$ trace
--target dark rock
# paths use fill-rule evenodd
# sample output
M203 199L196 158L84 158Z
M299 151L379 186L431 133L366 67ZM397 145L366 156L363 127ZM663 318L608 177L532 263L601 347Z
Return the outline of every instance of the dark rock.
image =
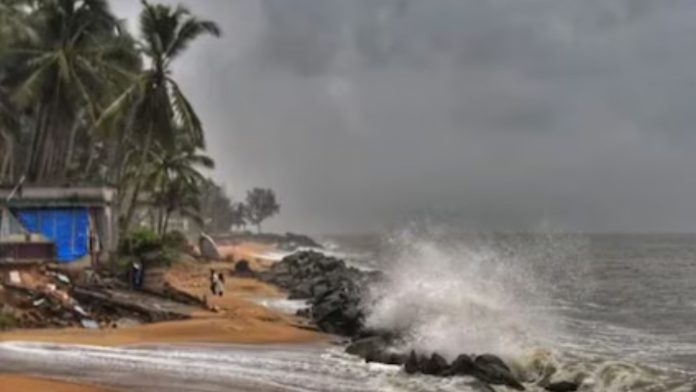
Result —
M374 335L354 341L346 347L346 352L363 358L368 362L375 362L392 365L402 365L408 360L408 355L391 351L390 346L392 342L392 337L388 335Z
M326 292L330 291L332 286L330 282L324 279L315 279L311 284L311 293L313 298L322 297Z
M288 299L308 299L312 297L311 291L311 287L309 282L304 282L292 288L289 295Z
M496 356L491 354L484 354L476 357L475 362L477 365L480 364L491 366L496 366L508 372L511 372L511 370L507 364L503 360Z
M463 354L461 354L453 361L448 370L446 374L450 376L457 375L466 376L470 376L475 374L477 368L474 362L470 356Z
M320 268L325 271L330 271L334 270L338 268L345 268L345 266L344 262L334 258L324 258L318 260L317 263Z
M373 336L355 341L346 347L345 351L350 354L359 356L365 358L371 353L379 351L385 351L388 345L388 343L383 336Z
M365 358L366 362L370 363L373 362L385 364L389 364L391 357L391 353L387 351L377 350L379 351L374 351L369 353Z
M356 337L363 329L363 322L364 316L361 309L361 284L367 280L367 275L359 270L349 267L341 260L318 253L319 252L298 252L287 257L272 266L269 270L258 275L260 279L278 286L288 291L290 299L307 299L311 301L309 315L321 331L347 336Z
M448 371L449 367L447 360L443 357L437 353L433 353L429 359L423 362L421 371L425 374L432 375L440 375L445 373Z
M254 272L250 267L249 262L246 260L240 260L235 264L234 269L234 274L238 276L242 276L249 277L254 276Z
M274 263L270 269L270 272L274 274L289 274L290 272L290 267L288 263Z
M407 354L397 353L391 353L389 356L388 361L384 363L391 365L403 365L407 361L409 357Z
M517 390L525 390L524 386L514 378L509 367L499 358L493 355L487 354L476 357L474 361L476 368L475 377L485 382L495 385L504 385Z
M419 372L420 370L419 360L417 355L413 349L409 354L408 358L404 364L404 369L407 374L414 374Z
M557 382L549 384L544 388L548 391L553 392L574 392L578 390L580 386L578 383L566 381L560 381L562 382Z

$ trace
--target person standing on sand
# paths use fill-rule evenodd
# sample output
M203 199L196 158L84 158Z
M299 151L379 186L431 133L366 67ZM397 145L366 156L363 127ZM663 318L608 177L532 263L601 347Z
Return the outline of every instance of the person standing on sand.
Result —
M214 269L211 269L210 272L209 280L210 290L213 295L217 295L217 285L216 283L217 279L217 275Z
M224 286L225 280L224 276L222 272L219 272L217 275L218 290L218 294L221 298L224 294Z
M211 269L210 276L210 289L213 295L218 296L223 296L223 286L224 278L222 277L222 273L218 273L213 269Z

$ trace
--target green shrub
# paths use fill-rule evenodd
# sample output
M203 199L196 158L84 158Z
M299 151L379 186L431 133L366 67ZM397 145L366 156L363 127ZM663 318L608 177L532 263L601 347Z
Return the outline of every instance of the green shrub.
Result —
M188 243L186 236L182 232L178 231L172 231L167 233L163 236L162 241L164 246L182 252L186 250Z
M170 265L178 259L185 248L186 240L181 233L173 232L161 237L154 233L151 229L140 228L127 233L121 240L119 247L119 254L124 266L128 266L134 261L140 261L145 267L166 265Z
M0 331L5 330L12 329L16 327L17 327L18 323L17 319L12 314L4 312L0 312Z
M162 247L162 242L159 236L153 231L147 228L138 228L127 233L121 240L119 244L119 253L122 255L140 255L147 252L159 249Z

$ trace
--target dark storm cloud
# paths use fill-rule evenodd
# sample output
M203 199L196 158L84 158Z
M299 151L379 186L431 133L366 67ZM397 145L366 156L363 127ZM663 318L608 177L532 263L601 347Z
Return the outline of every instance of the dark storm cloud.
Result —
M176 73L207 124L211 153L219 163L215 176L239 197L248 186L260 185L276 187L283 204L283 213L275 222L277 228L319 231L374 229L423 217L453 221L481 229L524 229L544 224L570 230L696 230L696 140L694 128L696 120L696 4L689 0L484 0L209 0L185 2L197 13L219 21L226 35L220 40L204 40L179 62ZM116 0L113 7L124 17L135 18L138 1Z

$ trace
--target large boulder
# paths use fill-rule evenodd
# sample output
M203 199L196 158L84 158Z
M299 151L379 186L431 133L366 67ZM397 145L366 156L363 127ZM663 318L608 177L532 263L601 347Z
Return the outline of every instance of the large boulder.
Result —
M269 270L258 275L262 280L276 285L288 291L290 299L310 299L310 314L312 319L322 331L346 336L355 337L359 335L363 329L363 314L361 308L361 282L367 281L367 274L348 266L341 260L316 252L309 251L293 253L272 266Z
M446 375L451 376L459 375L460 376L473 376L476 372L476 366L473 359L469 356L465 354L461 354L454 360L447 371Z
M420 363L419 358L414 350L411 350L408 357L404 365L404 369L407 374L415 374L419 372L420 370Z
M509 367L499 358L490 354L484 354L476 357L474 361L476 368L475 377L490 384L497 385L504 385L517 390L525 390L525 387L513 376Z
M389 341L383 336L378 335L360 339L353 342L346 347L345 351L350 354L358 356L363 358L367 358L370 354L381 351L386 351L389 345Z
M548 384L545 388L547 391L554 392L574 392L578 390L581 384L575 382L563 381L559 381L561 382L556 382Z
M310 282L303 282L291 288L288 299L308 299L312 297L311 286Z
M236 261L234 268L234 273L236 276L245 277L253 277L255 274L253 270L252 270L248 261L246 260L241 260L237 262Z
M423 363L421 371L425 374L430 375L442 375L446 373L449 369L449 365L446 359L437 353L433 353L429 359Z
M214 240L208 235L202 232L199 238L199 246L201 254L205 259L212 260L220 260L221 258L216 244Z

